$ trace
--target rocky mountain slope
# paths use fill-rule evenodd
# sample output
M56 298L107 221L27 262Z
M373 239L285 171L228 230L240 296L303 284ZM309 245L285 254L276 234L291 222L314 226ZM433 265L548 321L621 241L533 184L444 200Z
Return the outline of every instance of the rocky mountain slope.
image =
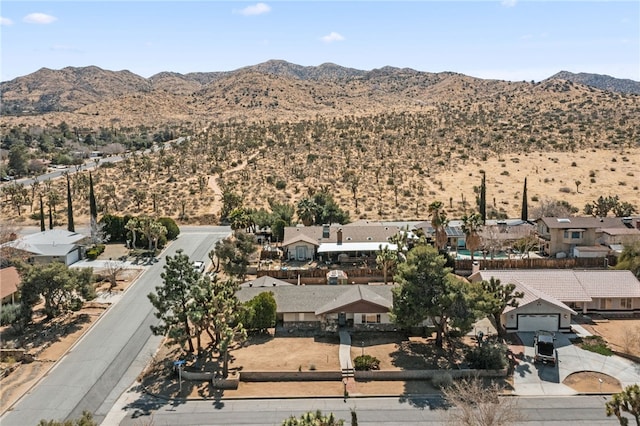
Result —
M318 114L337 116L344 114L365 114L401 110L420 111L447 102L494 102L504 96L517 103L524 99L553 99L567 88L566 82L592 87L598 87L607 92L640 93L640 83L603 76L562 72L540 83L512 82L480 79L454 73L430 73L392 67L363 71L328 63L315 67L306 67L282 61L274 60L228 72L193 73L185 74L163 72L146 79L128 71L108 71L94 66L79 68L68 67L61 70L42 69L29 75L0 84L3 116L29 115L56 112L70 112L84 116L101 116L105 119L138 120L150 125L150 119L171 123L187 114L203 119L296 119L312 117Z

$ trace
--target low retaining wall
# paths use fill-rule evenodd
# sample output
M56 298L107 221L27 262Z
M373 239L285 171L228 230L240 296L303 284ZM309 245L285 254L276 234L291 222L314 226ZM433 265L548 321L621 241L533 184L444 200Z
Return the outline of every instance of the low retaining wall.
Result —
M275 371L271 372L261 371L245 371L225 379L214 377L214 373L208 372L198 372L182 371L182 379L197 381L210 381L215 389L237 389L240 381L245 382L302 382L325 381L341 381L343 377L341 371ZM475 376L486 377L505 377L508 372L507 368L500 370L475 370L471 369L449 370L417 370L355 371L355 380L360 381L396 381L431 380L436 374L449 373L453 379L458 378Z
M294 381L340 381L342 378L342 373L339 371L318 371L270 372L244 372L240 372L240 381L247 382L271 382Z
M183 370L181 374L183 379L187 380L198 381L210 381L214 389L237 389L240 379L238 375L234 375L226 378L216 378L212 372L195 372L191 371Z
M475 376L486 377L505 377L507 374L507 368L499 370L478 370L470 369L448 370L401 370L369 371L355 371L355 379L363 381L396 381L419 380L431 380L435 375L445 373L450 374L452 378L458 378Z

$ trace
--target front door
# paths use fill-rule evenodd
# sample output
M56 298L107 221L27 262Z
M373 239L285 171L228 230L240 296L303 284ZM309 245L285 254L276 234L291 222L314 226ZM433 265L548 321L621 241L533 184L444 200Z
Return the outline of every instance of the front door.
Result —
M305 246L297 246L296 249L296 260L303 261L307 259L307 247Z
M344 312L340 312L338 315L338 322L339 326L343 326L346 325L346 313Z

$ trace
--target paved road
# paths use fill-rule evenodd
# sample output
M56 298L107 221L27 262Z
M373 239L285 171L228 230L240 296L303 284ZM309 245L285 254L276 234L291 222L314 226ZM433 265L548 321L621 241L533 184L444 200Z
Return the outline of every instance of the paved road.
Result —
M166 255L174 255L177 249L181 249L195 260L204 260L216 241L228 235L230 231L228 227L185 227L176 241L172 243L161 257L159 262L147 268L134 285L125 292L120 301L112 306L85 336L56 365L45 378L0 419L1 426L23 425L36 425L40 419L62 419L79 417L83 410L91 411L97 420L101 421L121 394L135 379L160 343L160 338L151 335L149 326L157 323L152 307L146 296L162 283L160 278Z
M285 419L292 415L298 416L304 412L319 409L324 413L332 412L338 417L346 420L350 424L351 408L357 412L359 425L435 425L446 424L448 413L444 408L443 401L435 396L408 398L352 398L344 402L342 398L230 400L210 401L191 401L185 404L173 404L142 396L126 407L126 417L118 423L122 426L136 426L144 424L165 425L279 425ZM588 425L617 425L617 420L605 417L604 404L607 398L600 396L575 396L571 397L518 397L517 405L524 418L518 425L529 426L535 425L556 426L571 424ZM110 426L118 424L112 419L103 425Z
M21 183L29 187L36 179L41 182L51 179L52 180L61 177L65 173L73 174L80 171L93 170L99 165L107 163L113 163L121 161L127 156L132 154L125 153L121 155L111 155L111 156L95 158L95 160L90 160L80 165L57 169L51 172L40 175L35 178L23 178L16 180L5 182L2 184L9 185L15 183ZM141 153L146 154L152 152L156 152L160 150L161 146L155 143L152 147L142 151L136 151L136 153ZM184 136L171 141L164 142L165 148L169 148L172 144L180 144L185 140Z

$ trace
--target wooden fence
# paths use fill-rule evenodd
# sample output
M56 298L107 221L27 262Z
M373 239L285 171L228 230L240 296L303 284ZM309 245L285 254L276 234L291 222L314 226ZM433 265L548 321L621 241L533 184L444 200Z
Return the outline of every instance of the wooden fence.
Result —
M611 264L608 258L603 257L601 258L565 258L561 259L551 258L504 259L483 259L485 258L474 259L478 264L479 270L526 269L605 269ZM473 262L469 259L461 259L455 261L455 272L461 274L470 273L473 269Z

